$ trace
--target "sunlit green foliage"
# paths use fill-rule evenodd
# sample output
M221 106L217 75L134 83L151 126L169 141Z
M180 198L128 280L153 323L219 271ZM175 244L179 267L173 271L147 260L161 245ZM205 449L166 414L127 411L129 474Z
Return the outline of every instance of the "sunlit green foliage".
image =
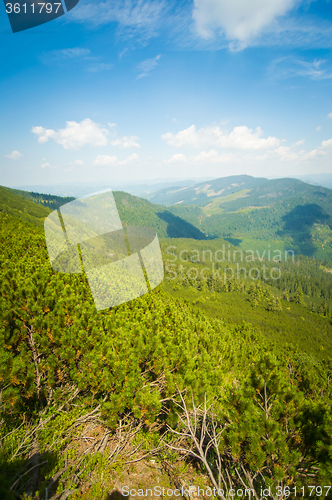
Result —
M235 480L237 466L255 476L255 486L274 484L281 480L286 484L318 484L332 477L331 454L331 369L330 274L325 266L312 260L281 262L283 281L246 279L234 277L224 280L215 277L209 267L205 272L205 280L199 274L208 264L190 255L190 241L169 241L189 253L182 270L175 266L177 277L137 300L101 312L96 311L85 274L69 275L52 272L42 229L7 214L0 213L0 397L0 475L3 498L13 498L9 488L27 460L31 447L38 444L40 455L50 460L41 467L40 489L64 464L63 452L73 438L71 424L82 412L100 405L102 423L113 433L124 416L141 422L148 442L152 424L158 423L161 433L166 430L166 423L176 429L179 423L173 397L178 392L190 388L199 404L205 396L215 399L219 421L228 423L221 452ZM109 472L109 464L102 455L87 456L82 481L92 470ZM128 224L141 221L136 205L130 207L124 204L121 214ZM261 257L255 256L254 266L263 265ZM194 242L207 250L210 242ZM220 275L226 263L217 262ZM187 273L191 267L197 267L199 273ZM242 265L248 271L253 262ZM103 491L96 485L95 495ZM268 268L280 265L273 261Z

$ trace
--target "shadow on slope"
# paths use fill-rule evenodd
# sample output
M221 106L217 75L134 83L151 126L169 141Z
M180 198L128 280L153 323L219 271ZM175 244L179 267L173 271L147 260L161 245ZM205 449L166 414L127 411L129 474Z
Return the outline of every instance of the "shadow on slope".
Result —
M173 238L190 238L198 240L204 240L208 239L207 236L198 229L191 224L167 211L155 213L162 220L167 223L167 236Z
M297 206L287 214L282 217L282 219L284 226L283 230L277 232L278 236L284 237L287 236L291 236L295 245L298 247L299 253L310 256L314 255L317 249L312 239L311 228L316 224L327 224L331 227L331 216L325 212L319 205L311 203L313 204L301 205Z

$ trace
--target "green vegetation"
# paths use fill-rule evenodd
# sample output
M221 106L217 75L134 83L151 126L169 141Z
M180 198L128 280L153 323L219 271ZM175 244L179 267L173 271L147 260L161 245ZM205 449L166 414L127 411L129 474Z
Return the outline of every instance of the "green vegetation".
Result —
M131 476L136 463L153 457L159 468L170 467L175 481L190 470L191 477L208 487L219 481L222 488L253 488L261 499L260 489L328 485L332 476L331 406L332 332L331 316L332 296L332 275L329 265L313 258L275 252L272 247L246 254L225 240L174 239L166 238L161 242L166 270L164 282L152 292L134 301L101 312L96 311L85 274L61 274L51 270L42 228L23 220L26 215L39 223L42 219L19 208L7 210L19 195L4 189L0 219L0 326L0 497L5 499L24 498L36 499L47 498L106 499L108 492ZM123 224L150 225L165 237L182 230L205 236L163 208L123 193L114 193ZM207 452L208 434L200 449L195 439L207 430L220 433ZM21 198L23 206L49 214L48 209ZM187 431L195 420L197 435ZM280 268L280 278L276 280L274 268Z
M50 212L50 210L27 199L25 199L19 195L11 191L11 189L0 186L0 213L6 213L23 220L31 223L39 227L43 227L43 222L45 218Z
M46 207L52 210L58 209L63 205L75 199L74 197L63 197L54 195L46 194L42 194L34 192L30 192L16 189L9 188L12 192L21 196L31 201L41 204Z
M152 227L161 238L170 237L182 237L200 239L206 239L204 234L190 223L173 214L162 206L154 205L148 201L123 192L113 192L114 196L121 220L124 226L130 225Z
M237 240L237 245L244 250L250 248L255 250L268 240L274 240L276 246L281 249L287 247L293 249L296 254L307 255L332 262L332 192L328 189L309 185L294 179L279 179L271 181L267 181L249 189L246 182L241 183L235 192L222 197L207 198L203 201L198 202L193 199L188 201L193 205L174 205L168 208L174 214L186 220L201 230L209 238L224 238L231 242Z

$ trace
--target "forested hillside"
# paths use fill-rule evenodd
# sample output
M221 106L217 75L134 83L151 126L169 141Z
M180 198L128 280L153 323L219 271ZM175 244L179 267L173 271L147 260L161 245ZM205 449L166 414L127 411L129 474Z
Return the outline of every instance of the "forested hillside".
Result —
M50 210L23 197L11 191L11 189L0 186L0 212L10 214L15 217L31 223L39 227L43 227L43 222L45 218L50 212Z
M309 498L310 486L315 495L332 498L329 486L332 477L331 358L332 333L331 316L331 269L316 259L255 252L251 259L233 259L233 252L240 250L224 240L206 241L167 238L162 243L166 274L163 284L139 299L104 311L96 312L85 275L55 273L50 266L42 228L24 221L24 216L39 218L19 209L11 214L7 209L0 212L0 317L0 395L0 498L103 499L128 476L135 483L136 466L155 467L153 471L169 470L167 482L159 471L156 481L173 487L184 482L220 489L219 497L223 499L231 487L252 490L258 499L263 499L262 488L271 488L269 498L284 498L295 488ZM165 212L147 202L123 193L114 193L123 224L164 224L165 236L173 229L189 228L175 218L165 219ZM264 266L268 277L256 279L250 270ZM151 479L138 476L137 487L151 487ZM23 199L24 206L50 213L45 208ZM274 280L273 268L281 268L281 279ZM4 190L7 206L13 200ZM237 264L241 264L242 270L237 278Z
M328 189L309 185L295 179L278 179L265 182L256 187L246 187L246 183L239 184L243 176L239 176L238 187L244 188L229 195L206 198L203 202L192 201L190 205L179 204L167 207L172 213L186 220L198 228L210 238L225 238L243 249L260 249L263 245L269 243L271 247L280 249L291 248L298 254L311 256L332 262L332 191Z
M121 220L124 226L128 225L152 227L157 233L160 238L169 237L182 237L198 239L205 239L206 235L193 225L180 217L173 214L163 206L153 204L148 201L120 191L114 191L114 196Z
M180 217L173 214L163 206L155 205L145 200L124 192L113 192L121 220L124 226L130 225L139 226L152 227L160 237L184 237L198 239L206 239L206 236L197 228ZM49 208L43 208L46 206L52 209L57 209L76 198L68 197L64 198L57 196L14 190L0 186L0 212L12 214L15 217L32 223L43 228L43 220L50 212Z
M44 206L53 210L58 208L63 205L75 199L74 197L63 197L54 195L37 193L37 192L14 189L10 188L12 192L21 196L31 201L36 202Z

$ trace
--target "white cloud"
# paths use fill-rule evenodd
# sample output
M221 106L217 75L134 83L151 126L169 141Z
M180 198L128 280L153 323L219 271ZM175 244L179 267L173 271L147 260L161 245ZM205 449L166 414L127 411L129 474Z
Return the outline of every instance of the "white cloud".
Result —
M98 124L87 118L79 123L72 121L66 121L66 128L57 131L50 129L46 129L40 126L31 128L33 133L39 136L38 142L42 144L47 142L50 138L54 139L57 143L62 145L66 149L71 149L75 150L79 149L85 145L102 146L107 145L107 138L109 131L103 128Z
M117 157L118 156L112 156L102 155L98 155L96 159L94 160L93 165L96 166L106 166L117 165L119 161Z
M322 128L321 126L317 126L315 130L319 132L320 130L321 132Z
M125 165L136 161L140 158L139 157L135 152L126 159L124 160L119 160L117 156L114 156L100 155L94 160L93 165L96 166L103 167L110 166Z
M24 156L16 150L15 151L11 151L13 152L7 155L4 156L12 160L17 160L21 157Z
M51 167L51 165L47 162L43 164L42 164L40 168L44 168Z
M124 136L122 137L118 137L110 142L113 146L117 146L124 149L129 148L135 147L139 148L141 147L139 143L137 142L139 137L135 136Z
M297 160L303 155L304 151L305 150L303 150L299 152L295 151L290 147L285 146L281 146L273 151L279 155L281 160Z
M225 163L232 162L236 159L236 155L232 154L233 153L224 154L220 154L215 150L210 150L209 152L203 151L196 156L194 156L190 157L190 160L195 162L204 163Z
M79 166L84 164L85 163L81 160L76 160L75 159L74 164Z
M175 154L168 160L164 160L165 163L174 163L183 162L187 161L187 159L185 155L180 153L181 154Z
M300 140L292 144L292 148L294 145L294 147L299 146L305 144L305 140L303 139Z
M330 79L332 78L332 71L325 67L328 60L319 59L315 59L311 61L308 61L290 56L277 59L269 66L268 72L274 79L285 79L295 77L306 77L316 81Z
M329 118L332 118L332 112L327 115Z
M282 146L272 151L268 152L273 155L275 152L279 157L280 161L287 161L291 160L296 162L320 158L326 158L330 156L332 151L332 139L322 141L321 145L314 149L308 152L304 150L296 151L293 146L298 145L301 141L292 145L291 147Z
M331 139L323 141L322 142L321 147L324 149L332 148L332 137Z
M66 127L57 131L51 129L47 129L41 126L33 127L31 131L38 136L38 142L41 144L48 142L50 138L67 149L77 150L85 145L98 146L105 146L110 142L113 146L117 146L124 149L134 147L139 148L138 137L136 136L129 136L117 137L117 132L114 130L111 135L109 130L102 127L88 118L85 118L82 122L68 121L66 123ZM114 123L108 123L109 128L114 129L117 125Z
M269 149L277 147L280 143L279 139L275 137L262 138L263 132L261 128L257 127L255 131L245 126L237 126L229 133L225 132L218 126L213 126L203 127L196 130L195 124L175 134L169 132L162 135L162 139L166 141L170 145L176 147L190 146L199 148L208 145L216 147L253 150L262 149Z
M137 77L136 79L139 79L148 76L152 70L156 67L161 56L160 54L154 58L151 58L144 61L140 63L137 67L140 72L141 72Z
M291 9L304 3L309 4L314 0L237 0L196 0L192 1L160 0L81 0L78 6L70 12L70 22L87 23L89 28L107 24L116 26L115 37L130 42L120 53L120 57L138 45L146 45L148 41L161 35L174 46L189 49L218 50L222 48L241 49L247 46L283 46L319 48L331 49L331 23L329 19L313 15L307 8L299 10Z
M227 39L240 42L240 47L244 47L266 27L273 22L276 18L285 14L296 4L296 0L231 0L194 0L193 18L196 24L197 33L204 39L213 38L215 32L223 32Z

